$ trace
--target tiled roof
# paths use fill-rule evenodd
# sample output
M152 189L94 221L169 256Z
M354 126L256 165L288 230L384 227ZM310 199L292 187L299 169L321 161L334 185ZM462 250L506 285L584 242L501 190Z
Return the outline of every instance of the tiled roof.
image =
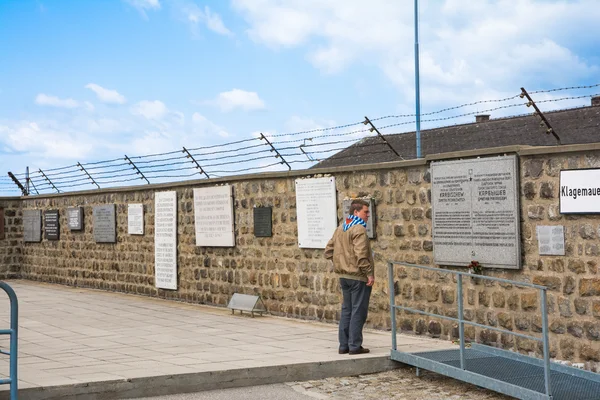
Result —
M421 150L422 156L441 153L516 145L545 146L554 146L558 144L554 136L546 133L545 128L541 126L539 117L532 115L488 120L484 122L464 124L425 130L421 130ZM600 142L600 106L592 106L543 113L559 137L562 145ZM320 168L356 165L400 160L383 142L381 138L377 136L364 139L311 167ZM416 159L416 132L383 136L403 159Z

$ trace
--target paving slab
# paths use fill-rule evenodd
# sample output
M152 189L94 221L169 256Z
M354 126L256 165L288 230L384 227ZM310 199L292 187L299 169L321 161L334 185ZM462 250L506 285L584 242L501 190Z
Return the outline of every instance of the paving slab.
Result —
M356 356L337 354L337 325L264 315L252 318L247 314L232 314L229 309L166 300L148 297L20 280L9 280L19 300L19 399L115 399L189 392L222 388L275 383L379 372L395 368L397 364L389 359L391 340L390 332L364 330L364 344L372 353ZM407 346L433 350L454 347L452 343L426 338L398 334L398 346ZM8 298L0 308L0 328L9 328ZM9 357L0 355L0 376L8 377ZM9 351L8 336L1 336L0 348ZM8 398L8 385L1 385L0 399Z

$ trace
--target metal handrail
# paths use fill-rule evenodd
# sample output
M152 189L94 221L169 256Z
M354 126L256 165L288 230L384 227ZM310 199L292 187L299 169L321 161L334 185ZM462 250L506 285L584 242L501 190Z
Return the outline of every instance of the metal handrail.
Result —
M468 273L407 263L388 261L388 276L390 299L391 325L392 335L392 348L395 352L397 348L396 331L397 329L395 309L400 309L419 314L431 316L442 319L458 322L459 326L460 358L460 368L465 370L465 351L464 324L476 326L542 342L543 346L545 389L547 396L552 397L550 381L550 364L548 330L548 318L546 310L547 304L547 287L524 282L515 281L499 278L480 275L475 275ZM540 291L542 319L542 338L522 334L511 331L469 321L464 319L463 283L463 277L465 275L491 281L503 282L517 286L534 288ZM407 267L457 275L458 318L449 317L442 315L423 311L404 306L395 305L394 266L399 265Z
M0 354L10 355L9 366L9 379L0 379L0 384L10 384L10 400L18 400L18 382L17 369L18 347L18 302L16 294L10 285L0 280L0 288L6 292L10 301L10 329L4 329L0 330L0 334L5 334L10 335L10 351L8 352L0 349Z

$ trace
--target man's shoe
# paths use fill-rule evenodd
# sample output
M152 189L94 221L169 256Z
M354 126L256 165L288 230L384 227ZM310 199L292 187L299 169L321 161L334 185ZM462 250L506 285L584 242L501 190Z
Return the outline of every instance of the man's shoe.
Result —
M361 346L358 350L350 351L349 352L350 355L365 354L370 352L370 350Z
M349 353L349 349L344 349L346 350L340 349L339 349L338 353L341 354L347 354Z

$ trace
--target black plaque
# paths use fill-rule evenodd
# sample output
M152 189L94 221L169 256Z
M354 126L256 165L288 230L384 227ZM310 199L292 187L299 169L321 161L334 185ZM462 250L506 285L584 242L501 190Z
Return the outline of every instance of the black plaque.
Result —
M41 231L42 227L42 223L41 210L23 210L23 227L24 231L23 236L24 242L40 242L42 238Z
M254 210L254 231L255 237L272 237L272 207L255 207Z
M115 204L111 204L109 205L95 206L93 209L93 222L94 240L98 243L116 243L116 231Z
M4 239L5 237L4 229L5 229L4 213L4 209L2 208L0 208L0 240Z
M49 210L44 212L44 231L46 240L59 240L60 229L59 224L59 210Z
M71 231L79 231L83 229L83 207L77 207L73 208L67 208L67 218L68 226Z

